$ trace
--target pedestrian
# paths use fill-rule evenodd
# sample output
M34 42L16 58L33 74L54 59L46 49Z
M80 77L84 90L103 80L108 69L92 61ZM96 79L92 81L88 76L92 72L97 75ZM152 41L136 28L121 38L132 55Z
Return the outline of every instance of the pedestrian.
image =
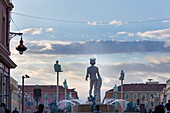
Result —
M95 113L102 113L101 109L100 111L100 106L98 105L96 105L96 110L92 112Z
M20 113L17 111L17 107L15 107L15 110L11 113Z
M155 108L155 109L154 113L165 113L165 110L163 106L161 105L157 105Z
M6 104L4 103L0 104L4 107L5 111L5 113L11 113L11 111L10 110L6 108Z
M168 100L168 102L165 106L166 110L167 108L167 113L170 113L170 100Z
M4 106L0 105L0 113L5 113L5 109Z
M44 107L44 105L43 104L39 104L38 109L39 110L33 113L43 113Z

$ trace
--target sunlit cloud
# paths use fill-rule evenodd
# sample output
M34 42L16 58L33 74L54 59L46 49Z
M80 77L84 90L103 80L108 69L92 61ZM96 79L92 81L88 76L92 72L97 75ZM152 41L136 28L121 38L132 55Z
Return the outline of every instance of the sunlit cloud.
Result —
M169 23L170 21L170 20L163 20L164 23Z
M158 39L165 39L170 37L170 29L163 29L159 30L154 30L143 32L139 32L135 35L137 35L141 37L146 37Z
M21 33L26 34L38 35L42 33L42 28L26 28L28 29L24 29L19 32L23 32Z
M109 22L109 25L120 25L127 24L127 22L124 22L116 20L111 20L113 21Z
M49 32L53 32L54 31L53 28L46 28L46 30L44 31Z
M170 56L161 56L159 57L155 55L148 55L150 56L146 56L145 59L146 60L151 63L154 64L168 63L170 63Z
M129 33L124 31L120 32L118 32L117 35L129 35L127 36L131 37L135 35L133 33Z

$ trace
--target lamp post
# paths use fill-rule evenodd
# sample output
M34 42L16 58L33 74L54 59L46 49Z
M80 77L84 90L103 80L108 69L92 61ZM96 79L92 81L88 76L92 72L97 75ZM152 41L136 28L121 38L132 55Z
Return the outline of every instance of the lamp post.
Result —
M123 99L123 82L125 75L125 74L122 69L120 75L119 80L121 80L121 99ZM122 113L123 111L123 102L122 104Z
M63 85L65 89L65 101L67 98L66 99L67 94L67 89L68 87L66 79L65 79L63 83Z
M29 76L25 74L25 76L22 76L22 113L24 113L24 79L27 78L31 78Z
M56 73L57 71L57 85L56 89L57 87L56 98L57 103L59 100L59 85L58 87L59 83L59 72L62 72L61 68L61 64L60 66L59 61L56 61L56 64L54 64L54 69Z

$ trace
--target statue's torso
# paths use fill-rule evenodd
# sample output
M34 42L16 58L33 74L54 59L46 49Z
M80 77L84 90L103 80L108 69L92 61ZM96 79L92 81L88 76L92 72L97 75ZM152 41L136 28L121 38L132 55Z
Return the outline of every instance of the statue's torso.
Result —
M96 80L97 80L96 74L98 73L98 67L94 66L90 66L89 68L88 66L87 72L88 70L88 74L90 74L90 80L93 80L91 81Z

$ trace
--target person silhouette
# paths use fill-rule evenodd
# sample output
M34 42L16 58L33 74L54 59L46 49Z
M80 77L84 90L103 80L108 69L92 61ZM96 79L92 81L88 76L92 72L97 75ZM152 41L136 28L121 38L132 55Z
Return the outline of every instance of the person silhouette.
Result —
M44 107L44 105L43 104L39 104L38 109L39 110L33 113L43 113Z
M11 113L20 113L17 111L17 107L15 107L15 110Z
M101 109L100 111L100 106L98 105L96 105L96 110L92 112L95 113L102 113Z
M170 100L168 100L168 102L165 106L166 110L167 108L167 113L170 113Z

